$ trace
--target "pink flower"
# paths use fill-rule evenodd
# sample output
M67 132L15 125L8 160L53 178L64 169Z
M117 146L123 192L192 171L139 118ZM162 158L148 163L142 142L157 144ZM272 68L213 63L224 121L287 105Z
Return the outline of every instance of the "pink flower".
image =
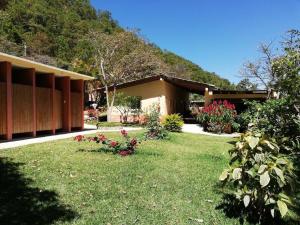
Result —
M131 146L133 146L137 145L137 140L133 138L130 143Z
M102 134L99 134L98 137L101 142L105 141L106 140L108 139Z
M115 147L119 144L118 143L117 141L111 141L110 144L110 146L114 148Z
M125 130L121 130L121 133L125 138L128 134L129 133Z
M83 135L79 135L75 137L74 136L74 140L80 142L84 140L84 136Z

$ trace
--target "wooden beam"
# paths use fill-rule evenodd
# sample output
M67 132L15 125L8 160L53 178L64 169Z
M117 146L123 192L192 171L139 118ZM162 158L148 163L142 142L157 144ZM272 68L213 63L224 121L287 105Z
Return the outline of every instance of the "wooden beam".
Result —
M80 93L80 105L77 106L80 108L81 115L81 126L79 127L78 128L82 129L80 130L84 129L84 81L82 80L72 80L71 83L71 90L76 92L79 93Z
M6 86L6 132L5 136L6 140L12 140L13 129L12 110L12 66L10 62L0 62L0 72L1 80L5 82Z
M52 124L51 129L52 127L51 133L54 135L56 132L56 120L57 120L55 112L55 76L54 74L50 74L51 91L50 94L51 92L51 110L52 120Z
M37 131L37 124L36 107L36 84L35 69L33 68L30 68L22 70L22 76L24 79L25 77L27 81L26 82L32 86L32 102L33 100L32 108L33 106L32 115L32 136L35 137L36 137Z
M70 77L63 77L62 82L63 86L62 84L63 90L62 88L63 102L63 130L67 132L71 132L71 86Z

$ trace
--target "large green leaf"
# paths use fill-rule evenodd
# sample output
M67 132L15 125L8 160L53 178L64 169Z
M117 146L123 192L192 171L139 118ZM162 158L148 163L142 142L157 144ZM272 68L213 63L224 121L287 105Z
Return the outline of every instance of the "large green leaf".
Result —
M260 174L264 172L266 170L267 166L268 165L261 165L258 170L259 175Z
M288 208L286 204L287 203L282 202L284 201L278 200L277 203L277 205L279 209L281 216L282 217L284 217L287 213L288 212Z
M260 176L260 183L262 187L264 187L268 185L270 181L270 177L268 171L266 171L261 175Z
M241 168L235 168L233 171L232 176L234 180L237 180L241 178L241 174L242 170Z
M251 149L253 149L257 146L259 142L259 138L257 137L256 137L251 136L247 137L247 142L248 142Z
M282 170L276 167L272 168L276 171L275 172L279 178L280 178L282 182L285 182L285 180Z
M243 199L244 205L245 207L249 207L248 206L250 202L250 196L249 195L245 195Z
M221 175L220 174L219 180L222 181L226 180L228 176L228 170L224 170Z

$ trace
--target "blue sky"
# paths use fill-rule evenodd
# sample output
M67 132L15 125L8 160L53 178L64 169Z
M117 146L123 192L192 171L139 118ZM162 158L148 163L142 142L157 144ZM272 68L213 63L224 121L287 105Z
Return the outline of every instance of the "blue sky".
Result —
M92 5L98 9L109 10L112 14L113 18L117 20L121 26L131 28L139 28L144 36L162 48L176 53L192 61L208 71L215 72L221 76L228 79L232 82L237 83L240 79L239 71L245 61L258 58L258 47L260 43L279 42L286 31L290 29L300 29L300 0L91 0Z

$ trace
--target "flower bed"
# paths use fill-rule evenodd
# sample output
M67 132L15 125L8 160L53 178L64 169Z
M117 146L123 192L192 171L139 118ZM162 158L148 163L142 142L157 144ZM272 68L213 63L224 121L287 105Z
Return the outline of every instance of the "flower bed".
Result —
M108 138L102 134L97 134L96 136L92 137L86 137L82 135L79 135L74 138L75 141L81 142L86 141L90 142L94 142L98 144L102 144L102 146L99 150L99 151L110 152L121 155L122 156L126 156L134 154L136 150L137 146L139 142L136 138L130 138L127 131L123 130L121 130L122 137L124 138L124 142L113 140Z
M238 124L235 123L235 118L237 115L234 104L232 104L226 100L222 101L220 100L219 102L215 101L211 104L210 105L205 107L201 110L197 116L197 119L199 122L204 128L204 130L209 131L215 133L232 133L233 128L236 129L238 125Z

